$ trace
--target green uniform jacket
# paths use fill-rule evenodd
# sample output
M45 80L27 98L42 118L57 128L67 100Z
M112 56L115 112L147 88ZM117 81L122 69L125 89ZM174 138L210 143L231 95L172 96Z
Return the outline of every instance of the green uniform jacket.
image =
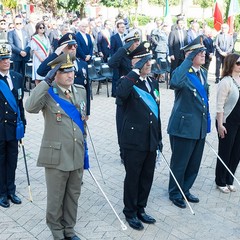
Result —
M45 125L42 141L38 158L37 166L51 168L55 168L64 171L72 171L83 167L84 159L84 137L80 128L73 121L53 99L48 93L49 87L46 82L43 81L36 86L31 95L27 100L25 106L26 110L30 113L37 113L42 110L45 122L44 127ZM86 116L86 91L82 85L72 85L75 106L78 106L78 110L81 111L82 116ZM58 91L59 97L69 101L59 87L54 82L53 84L54 91Z

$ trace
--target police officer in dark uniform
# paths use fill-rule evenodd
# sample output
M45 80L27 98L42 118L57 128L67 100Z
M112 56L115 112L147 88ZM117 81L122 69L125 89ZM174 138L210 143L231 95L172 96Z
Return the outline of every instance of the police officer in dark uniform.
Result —
M15 194L16 190L15 181L15 171L17 166L18 152L18 142L17 125L21 122L22 131L24 132L24 127L26 124L24 113L23 102L23 77L18 73L13 71L9 71L10 67L10 60L11 56L10 45L2 44L0 46L0 206L7 208L10 206L9 201L9 198L12 203L21 204L21 199Z
M121 82L122 77L126 75L132 70L132 66L131 59L132 59L131 52L133 51L139 46L140 42L140 34L138 30L133 30L127 34L124 39L125 43L125 45L124 46L119 48L115 54L109 59L108 64L111 68L117 68L119 73L120 79L117 81L116 86L118 87L120 80ZM120 134L121 128L124 109L123 101L118 97L116 95L116 102L117 106L116 111L116 121L118 140L119 146L120 144ZM120 156L123 162L123 158L121 148L120 150Z
M145 209L152 184L156 158L156 149L162 151L162 147L161 138L162 140L159 103L159 89L158 82L154 79L147 76L151 73L151 60L152 56L149 42L143 42L132 52L133 62L133 70L129 72L126 76L121 79L117 89L117 96L122 100L125 105L125 110L123 114L123 120L120 141L121 148L123 152L124 163L126 174L124 184L124 207L123 212L129 225L136 230L143 230L142 222L152 224L156 222L154 218L145 213Z
M72 33L66 33L58 42L58 46L59 46L55 51L55 52L51 54L42 62L37 71L37 73L41 76L46 76L50 69L51 69L48 65L49 61L50 62L63 53L76 55L76 52L77 44L75 35ZM88 77L88 67L86 62L80 59L76 59L74 62L75 70L75 74L74 83L77 84L84 86L86 90L87 98L87 116L89 116L90 114L90 100L91 102L90 95L90 85Z

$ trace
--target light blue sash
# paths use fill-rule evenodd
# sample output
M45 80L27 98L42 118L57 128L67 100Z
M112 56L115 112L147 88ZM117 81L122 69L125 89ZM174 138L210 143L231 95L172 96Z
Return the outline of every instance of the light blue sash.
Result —
M52 98L56 101L68 116L78 125L81 130L83 135L84 135L84 125L81 114L73 104L59 97L58 94L55 94L52 87L50 88L49 88L48 92ZM85 139L84 140L84 150L85 148L84 155L84 169L88 169L90 167L89 164L89 159L87 143Z
M157 119L158 119L158 112L159 108L156 102L150 93L148 93L145 91L139 88L134 85L135 86L133 86L135 90L143 100L147 107L150 108L150 109L154 114Z
M210 133L211 129L211 119L209 111L209 107L207 94L205 89L204 87L197 76L194 74L187 73L187 77L191 80L196 89L203 100L207 107L208 112L207 113L207 133Z
M15 113L16 111L17 113L17 118L16 135L16 139L19 140L23 138L24 136L24 126L22 120L21 121L20 111L15 98L13 94L10 89L4 81L0 81L0 90L3 94L9 104Z

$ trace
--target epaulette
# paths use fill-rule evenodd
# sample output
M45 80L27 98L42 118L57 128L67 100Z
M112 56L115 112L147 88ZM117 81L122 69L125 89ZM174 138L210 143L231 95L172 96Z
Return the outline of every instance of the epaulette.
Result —
M206 71L209 71L203 66L200 67L200 68Z
M74 84L74 87L79 88L85 89L86 88L82 85L78 84Z

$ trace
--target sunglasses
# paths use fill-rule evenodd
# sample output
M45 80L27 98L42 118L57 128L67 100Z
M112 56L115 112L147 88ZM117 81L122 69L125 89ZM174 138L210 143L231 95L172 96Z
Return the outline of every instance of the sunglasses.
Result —
M240 66L240 61L236 62L236 65L239 66Z
M22 23L14 23L17 25L22 25Z
M68 49L72 49L72 47L77 48L77 44L70 44L72 45L68 45Z
M43 27L39 27L39 29L46 29Z
M3 21L0 25L6 25L5 21L4 23Z

